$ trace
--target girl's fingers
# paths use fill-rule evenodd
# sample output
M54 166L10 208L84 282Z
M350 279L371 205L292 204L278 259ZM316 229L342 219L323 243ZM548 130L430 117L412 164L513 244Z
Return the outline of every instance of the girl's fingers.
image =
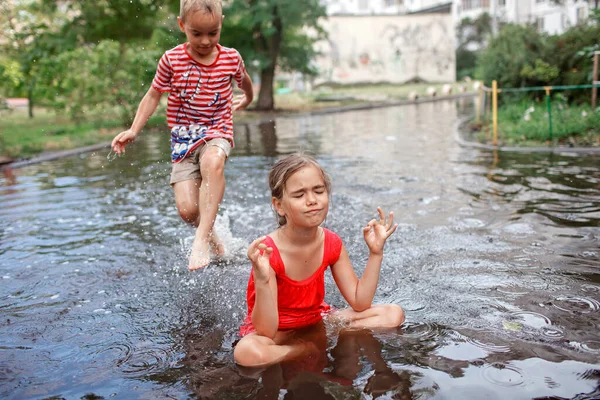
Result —
M390 212L389 215L389 219L387 227L388 229L394 225L393 223L394 219L394 215L393 212Z
M396 230L398 226L398 224L394 224L387 232L386 235L386 239L393 234Z
M385 223L385 216L382 209L380 208L382 207L377 207L377 210L379 214L380 220L381 223Z
M250 245L248 249L248 255L249 257L256 252L259 252L260 255L259 248L259 246L265 238L265 236L263 236L253 241Z

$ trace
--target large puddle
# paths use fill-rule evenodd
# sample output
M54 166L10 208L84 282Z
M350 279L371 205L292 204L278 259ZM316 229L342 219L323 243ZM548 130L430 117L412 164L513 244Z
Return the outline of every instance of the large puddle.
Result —
M179 219L168 182L169 164L168 134L147 134L122 158L109 157L105 150L4 172L0 182L0 392L2 398L200 398L335 398L467 399L600 398L600 159L599 155L498 153L458 146L453 134L459 117L470 108L467 100L293 118L236 127L236 147L226 168L227 188L217 227L228 246L228 259L197 273L188 273L186 257L194 232ZM232 351L245 310L245 290L250 266L245 255L248 242L275 228L266 179L267 171L279 155L299 150L313 152L333 177L333 195L326 226L340 234L359 274L368 256L360 227L375 215L376 206L394 211L400 227L388 242L376 301L400 304L406 310L407 322L394 333L338 332L327 325L327 350L316 357L259 371L240 370L233 363ZM338 307L346 306L328 273L326 301Z

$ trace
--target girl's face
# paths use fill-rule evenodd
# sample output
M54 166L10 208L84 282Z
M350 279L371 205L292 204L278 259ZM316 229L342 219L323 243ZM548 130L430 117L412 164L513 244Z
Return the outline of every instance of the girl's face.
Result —
M302 168L290 176L285 185L282 198L280 199L273 198L273 204L278 214L286 217L287 225L306 228L313 227L318 227L325 219L328 213L329 199L324 180L321 172L315 165L309 165Z

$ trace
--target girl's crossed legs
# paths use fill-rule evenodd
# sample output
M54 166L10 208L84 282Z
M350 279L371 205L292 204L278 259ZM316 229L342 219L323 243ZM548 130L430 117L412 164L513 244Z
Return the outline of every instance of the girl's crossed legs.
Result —
M293 331L278 331L273 339L259 335L255 332L247 335L240 340L234 349L234 359L240 365L247 367L263 367L299 357L313 350L316 345L310 341L310 329L306 335L297 335ZM362 329L395 328L404 322L404 313L401 307L393 304L374 305L365 311L358 312L351 309L336 310L327 317L344 323L349 329Z

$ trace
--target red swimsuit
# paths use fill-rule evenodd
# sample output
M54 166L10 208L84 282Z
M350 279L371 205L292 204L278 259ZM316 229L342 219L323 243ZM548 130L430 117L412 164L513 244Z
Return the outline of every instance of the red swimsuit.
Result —
M289 278L285 273L285 268L279 252L272 238L267 236L264 243L273 249L270 259L271 268L275 271L277 279L277 287L279 323L278 330L297 329L319 322L322 318L322 313L329 311L330 307L324 301L325 292L324 281L324 273L328 266L335 264L339 258L342 247L342 242L339 236L323 227L324 235L324 247L322 263L312 276L302 281L296 281ZM248 282L247 295L248 312L244 322L240 329L240 335L244 336L255 331L252 322L251 317L255 302L255 285L252 271Z

